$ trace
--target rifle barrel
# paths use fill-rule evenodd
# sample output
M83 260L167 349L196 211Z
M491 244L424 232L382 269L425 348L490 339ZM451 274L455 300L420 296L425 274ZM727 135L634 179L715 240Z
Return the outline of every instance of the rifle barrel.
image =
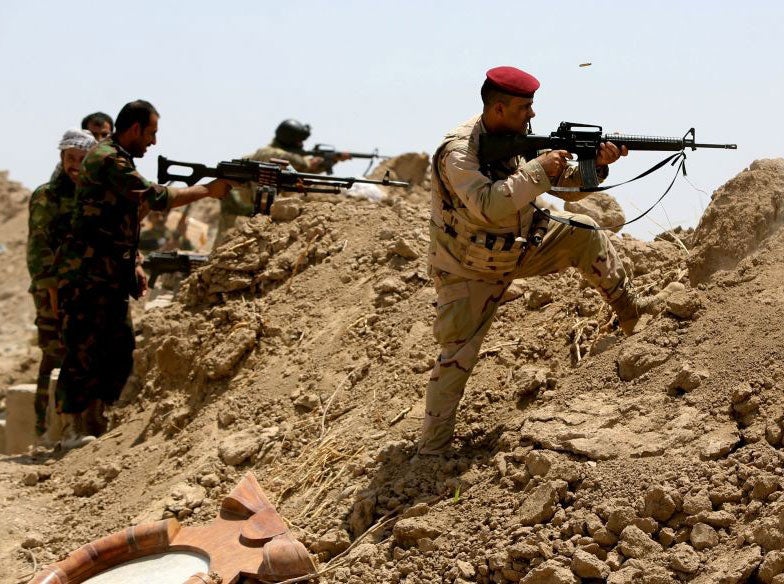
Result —
M699 144L694 144L693 147L696 148L704 148L725 149L737 149L737 144L715 144L701 143Z
M291 173L291 176L304 181L308 184L316 185L323 184L336 184L334 185L361 183L370 184L378 184L386 186L395 186L408 187L409 183L402 181L365 179L367 178L341 177L310 173Z
M390 157L374 153L367 153L351 152L347 152L352 158L367 159L372 159L376 158L383 159L387 159Z

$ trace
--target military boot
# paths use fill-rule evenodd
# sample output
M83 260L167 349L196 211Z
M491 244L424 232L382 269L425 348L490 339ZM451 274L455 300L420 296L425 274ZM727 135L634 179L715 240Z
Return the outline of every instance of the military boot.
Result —
M62 437L59 444L62 450L68 450L81 447L95 440L96 437L87 433L84 412L77 414L61 414L62 424Z
M417 449L417 453L421 455L438 455L446 453L450 450L456 422L456 414L444 416L434 416L426 411L422 430L422 434Z
M88 435L92 435L97 437L102 435L107 431L108 425L108 420L105 415L105 408L103 400L91 400L88 404L88 406L84 413L85 424L85 428Z
M666 299L675 292L686 289L684 285L673 281L655 295L641 295L628 283L624 284L621 294L609 303L618 318L620 329L628 336L633 334L635 327L642 316L646 314L654 316L662 312L666 305Z

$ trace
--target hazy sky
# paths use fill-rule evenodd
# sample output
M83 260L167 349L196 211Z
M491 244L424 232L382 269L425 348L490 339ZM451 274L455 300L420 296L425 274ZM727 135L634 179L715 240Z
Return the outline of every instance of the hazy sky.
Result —
M139 97L153 102L162 114L157 143L138 164L144 175L154 179L156 155L211 164L246 154L267 143L279 121L290 116L313 125L310 145L323 141L351 151L378 148L384 153L432 152L447 131L480 110L478 91L488 67L513 64L538 76L542 85L536 96L534 131L549 134L561 120L600 124L608 131L679 136L694 125L699 142L737 142L738 151L700 150L688 154L689 179L696 187L710 193L757 158L784 156L784 42L779 30L784 18L784 3L775 1L583 2L353 1L155 1L113 2L4 0L0 5L0 128L0 166L31 189L47 179L57 159L56 145L64 129L77 126L84 114L101 109L114 117L124 103ZM646 240L670 225L695 225L710 198L681 180L652 216L661 227L645 218L627 231ZM614 191L629 217L656 200L672 176L670 168L653 178ZM611 181L632 177L665 155L636 153L612 166ZM336 174L362 173L361 161L336 166Z

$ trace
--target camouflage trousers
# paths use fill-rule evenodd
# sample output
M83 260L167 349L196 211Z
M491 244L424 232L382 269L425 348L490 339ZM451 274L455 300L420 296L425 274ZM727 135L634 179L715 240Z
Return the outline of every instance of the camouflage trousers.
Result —
M63 321L62 335L65 353L56 391L57 408L60 413L76 414L85 411L90 403L98 399L110 405L117 400L132 369L135 340L129 313L128 294L110 287L94 287L84 288L69 287L61 288Z
M48 395L49 379L53 370L61 367L62 362L65 351L61 339L59 323L59 319L52 309L48 290L35 290L32 294L36 312L35 324L38 332L38 345L42 351L42 356L38 371L34 406L36 419L36 433L39 437L46 432L46 410L49 402Z
M431 375L426 393L425 418L419 448L420 454L440 453L450 445L454 432L457 409L469 377L477 361L482 342L491 325L504 292L514 279L551 274L573 267L579 270L591 286L597 289L608 302L621 293L626 276L622 263L605 232L576 228L551 221L548 230L541 244L528 250L517 271L499 283L468 279L438 270L433 275L437 296L437 313L434 325L434 336L442 348ZM585 216L562 213L556 214L595 225L592 219Z

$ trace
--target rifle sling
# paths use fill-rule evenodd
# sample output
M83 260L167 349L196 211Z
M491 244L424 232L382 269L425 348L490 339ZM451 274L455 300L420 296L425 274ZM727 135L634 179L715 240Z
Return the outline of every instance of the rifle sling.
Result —
M669 163L675 164L679 158L686 156L684 151L681 151L669 156L642 173L635 177L617 184L608 186L584 187L554 187L550 190L554 192L584 192L591 193L604 191L624 185L645 177L661 168Z
M615 231L642 218L655 208L670 191L680 172L686 175L685 164L686 155L683 150L666 158L636 177L617 184L605 187L596 187L586 188L556 187L551 190L557 192L599 192L627 184L642 178L654 172L669 163L673 165L679 163L672 180L667 188L651 207L633 219L617 225L605 227L590 225L573 219L557 217L550 214L548 210L539 208L533 201L529 204L539 212L546 214L553 221L578 228L598 231L607 230Z

